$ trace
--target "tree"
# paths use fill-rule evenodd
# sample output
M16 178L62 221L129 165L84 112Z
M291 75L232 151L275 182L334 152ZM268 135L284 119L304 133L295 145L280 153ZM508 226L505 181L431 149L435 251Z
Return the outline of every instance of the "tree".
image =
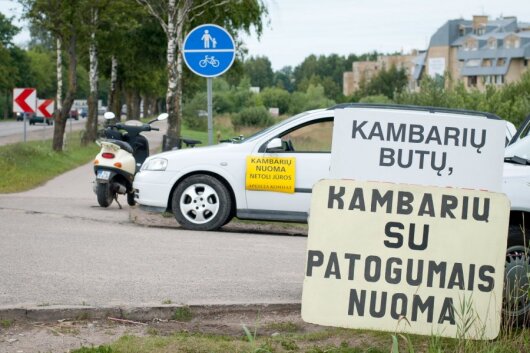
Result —
M167 134L173 138L180 138L180 126L182 118L182 79L183 75L182 54L177 48L182 48L185 31L197 21L202 21L206 19L210 22L223 25L233 33L240 29L249 30L250 26L254 25L259 36L261 32L261 16L267 12L260 0L227 0L218 2L211 0L135 0L145 7L152 16L157 19L167 37L167 76L168 82L166 94L166 108L169 115Z
M55 0L21 0L25 8L26 16L38 26L51 32L53 36L57 39L57 108L55 114L54 134L52 145L53 150L62 152L63 146L66 122L77 90L77 45L80 28L82 21L79 10L82 0L73 0L69 1ZM61 55L63 42L66 44L67 55L68 59L68 89L64 98L61 103L62 79L62 66Z
M243 63L244 73L246 75L250 78L251 84L253 86L259 87L262 89L269 87L273 85L274 75L270 61L267 57L263 56L259 56L257 57L252 57L248 59Z
M7 119L12 88L14 87L17 76L16 62L14 60L12 53L15 50L12 45L12 39L19 29L11 23L12 19L8 19L0 12L0 91L5 98L5 104L3 104L3 117Z
M401 93L408 83L408 80L406 72L404 68L397 69L395 65L392 65L388 70L384 68L368 82L361 84L361 91L363 96L369 96L384 95L390 99L392 99L396 93Z

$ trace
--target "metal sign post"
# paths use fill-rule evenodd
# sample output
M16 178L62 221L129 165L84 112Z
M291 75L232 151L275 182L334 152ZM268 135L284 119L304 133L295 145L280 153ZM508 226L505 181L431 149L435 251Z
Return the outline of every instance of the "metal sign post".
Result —
M183 57L186 64L190 70L196 74L207 78L207 100L208 122L208 141L209 145L213 144L212 84L212 78L219 76L228 70L232 64L235 58L235 44L233 39L226 29L214 24L205 24L195 28L187 35L183 45Z
M208 122L207 120L208 126L208 144L211 145L213 144L213 115L212 111L213 99L212 88L213 84L213 80L211 77L207 77L207 110L208 118L207 116Z
M36 108L37 104L37 92L35 88L13 88L13 113L23 113L24 132L24 143L27 139L26 116L24 113L35 113Z

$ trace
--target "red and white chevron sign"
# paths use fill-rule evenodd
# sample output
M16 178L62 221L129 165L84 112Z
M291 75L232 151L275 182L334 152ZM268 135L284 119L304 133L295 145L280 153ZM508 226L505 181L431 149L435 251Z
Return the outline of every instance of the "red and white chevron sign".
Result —
M32 88L14 88L13 93L13 112L24 113L35 113L36 109L37 101L37 93L36 89Z
M38 99L37 106L37 116L40 117L49 118L53 117L54 109L54 100L52 99Z

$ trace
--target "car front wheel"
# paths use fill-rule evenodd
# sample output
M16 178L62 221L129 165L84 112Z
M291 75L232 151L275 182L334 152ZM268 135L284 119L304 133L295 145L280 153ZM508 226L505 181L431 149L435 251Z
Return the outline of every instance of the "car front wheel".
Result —
M519 326L527 324L530 314L530 280L529 282L530 266L529 249L522 245L518 245L507 248L505 267L505 291L504 296L505 316L509 323Z
M174 216L181 226L188 229L195 230L215 230L226 224L231 215L231 196L224 184L214 177L207 175L194 175L187 178L178 185L173 195L172 202L172 208Z

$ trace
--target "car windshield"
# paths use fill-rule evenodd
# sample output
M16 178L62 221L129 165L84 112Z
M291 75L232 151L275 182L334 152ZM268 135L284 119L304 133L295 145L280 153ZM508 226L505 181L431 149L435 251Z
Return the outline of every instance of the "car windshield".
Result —
M311 113L311 111L307 112L305 112L295 115L280 122L263 130L261 130L246 138L242 138L234 141L233 143L244 143L253 141L257 139L268 132L278 128L291 122Z

